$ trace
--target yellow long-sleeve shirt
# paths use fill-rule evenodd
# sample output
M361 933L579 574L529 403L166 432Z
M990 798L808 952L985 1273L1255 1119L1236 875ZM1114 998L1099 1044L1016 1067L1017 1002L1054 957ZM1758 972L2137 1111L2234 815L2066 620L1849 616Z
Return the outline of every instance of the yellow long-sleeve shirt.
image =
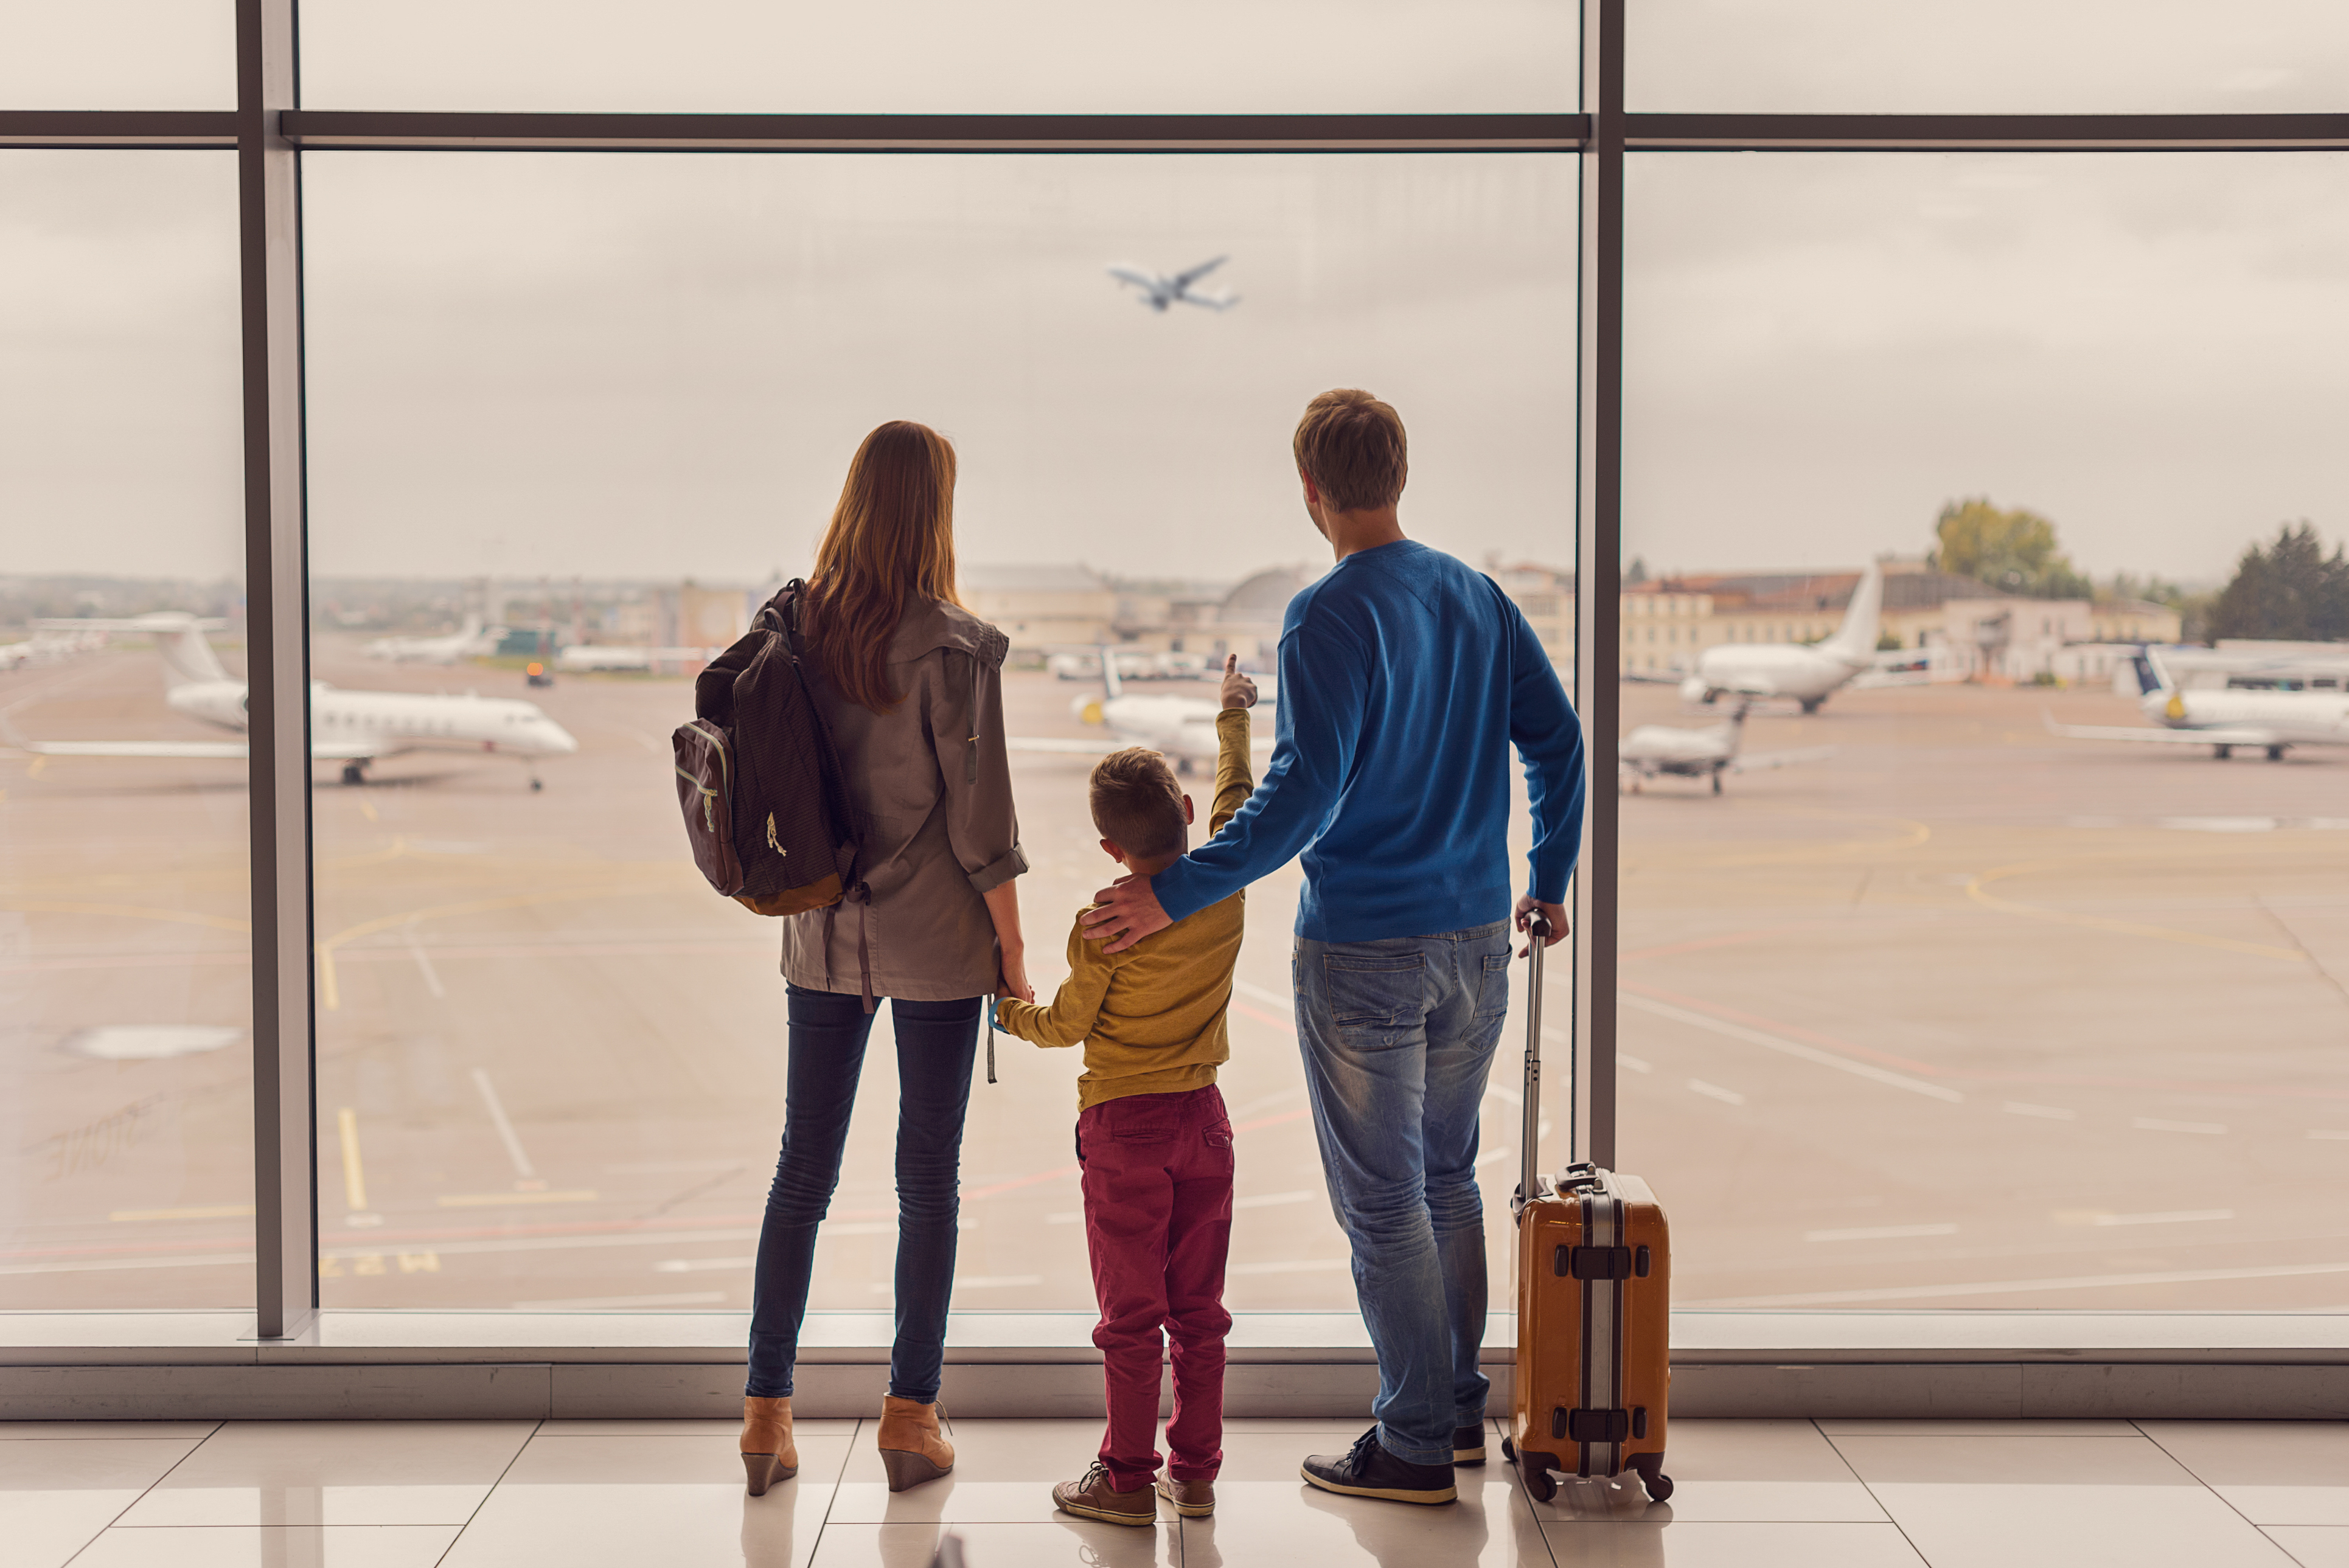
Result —
M1079 1081L1080 1109L1127 1096L1189 1091L1216 1082L1217 1066L1229 1058L1226 1015L1243 934L1243 893L1235 893L1117 954L1103 954L1102 942L1086 939L1080 913L1067 946L1071 974L1048 1006L1005 999L997 1006L997 1025L1008 1033L1047 1047L1084 1044L1085 1070ZM1219 751L1209 833L1219 830L1253 790L1248 710L1226 708L1216 717Z

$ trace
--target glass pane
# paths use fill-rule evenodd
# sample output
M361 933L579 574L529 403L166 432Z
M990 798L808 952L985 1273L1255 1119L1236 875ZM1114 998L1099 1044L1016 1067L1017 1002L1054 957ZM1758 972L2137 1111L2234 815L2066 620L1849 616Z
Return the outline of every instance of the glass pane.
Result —
M776 580L805 572L857 441L889 417L929 420L958 445L962 593L1012 640L1005 697L1014 735L1093 744L1093 754L1014 753L1032 978L1050 995L1076 911L1110 877L1083 793L1092 757L1118 743L1081 714L1103 693L1082 652L1101 636L1131 638L1129 671L1168 696L1211 700L1212 686L1179 676L1229 651L1266 658L1288 596L1329 561L1299 501L1288 438L1306 398L1333 381L1372 387L1413 420L1414 478L1404 516L1426 541L1475 561L1557 562L1569 545L1570 483L1524 460L1571 428L1575 166L1557 158L645 158L498 155L322 158L305 170L316 670L336 686L528 699L578 739L578 754L548 759L540 793L503 758L418 752L368 769L367 787L323 793L316 826L319 931L335 984L319 1014L324 1139L329 1304L746 1305L750 1257L781 1130L785 1057L778 927L714 895L687 858L667 736L692 714L688 665L641 650L726 643ZM1242 1131L1233 1305L1350 1306L1352 1288L1323 1188L1288 1017L1293 870L1252 891L1224 1091ZM972 1089L957 1307L1090 1305L1071 1140L1076 1057L1001 1040L999 1084ZM884 1017L868 1061L813 1305L885 1305L894 1243L895 1062ZM1172 272L1221 254L1230 309L1150 308L1106 269L1122 259ZM552 687L524 685L531 661L554 665Z
M2265 112L2335 110L2349 92L2349 15L2329 0L2244 0L2219 8L2191 0L1973 0L1963 6L1882 0L1643 0L1632 8L1627 38L1627 104L1636 110L1785 112Z
M2338 1046L2349 1028L2349 843L2337 748L2237 746L2227 761L2174 730L2254 699L2281 705L2249 726L2292 741L2340 724L2343 651L2273 643L2349 630L2349 590L2293 566L2334 619L2315 628L2253 602L2213 606L2247 550L2306 518L2333 549L2349 526L2349 467L2327 414L2349 390L2349 275L2339 263L2349 166L2320 155L2260 157L1683 156L1635 159L1629 191L1626 525L1625 747L1653 773L1624 804L1623 1162L1651 1175L1674 1217L1677 1305L2273 1309L2337 1302L2337 1207L2349 1161L2349 1088ZM2179 695L2140 692L2136 649L2212 634L2271 640L2159 656ZM1861 574L1875 562L1882 596L1869 615ZM1664 771L1677 744L1697 765Z
M252 1303L253 1181L246 802L240 734L203 717L237 707L243 641L235 162L226 154L5 151L0 160L0 1307L235 1307Z
M75 0L71 5L11 5L0 34L0 109L227 109L235 107L234 6L231 0Z
M307 0L301 15L305 104L316 108L383 109L970 113L1558 111L1576 106L1577 10L1530 0L1470 0L1437 8L1402 0L1284 0L1272 5L1212 0L1174 12L1043 0L977 6L931 1L886 8L721 0L684 7L629 0L429 0L391 7L357 0Z

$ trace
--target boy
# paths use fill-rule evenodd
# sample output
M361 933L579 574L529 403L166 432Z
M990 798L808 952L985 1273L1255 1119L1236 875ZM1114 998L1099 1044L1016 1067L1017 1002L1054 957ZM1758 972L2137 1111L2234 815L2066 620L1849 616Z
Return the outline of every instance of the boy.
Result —
M1220 1453L1224 1340L1232 1321L1221 1303L1233 1202L1232 1130L1215 1078L1228 1051L1225 1016L1242 937L1242 894L1235 893L1121 953L1109 956L1077 926L1068 944L1071 975L1048 1007L1004 998L996 1006L999 1027L1044 1047L1085 1044L1077 1138L1089 1251L1102 1316L1092 1338L1103 1354L1109 1424L1097 1460L1081 1480L1054 1486L1055 1505L1074 1515L1138 1527L1154 1524L1159 1494L1187 1518L1212 1514ZM1150 876L1186 852L1195 810L1160 754L1135 747L1105 757L1091 776L1091 807L1103 851L1135 874ZM1211 834L1237 812L1251 793L1249 713L1257 689L1230 656L1224 673ZM1163 1480L1155 1444L1163 1327L1171 1338L1175 1398L1166 1434L1170 1460Z

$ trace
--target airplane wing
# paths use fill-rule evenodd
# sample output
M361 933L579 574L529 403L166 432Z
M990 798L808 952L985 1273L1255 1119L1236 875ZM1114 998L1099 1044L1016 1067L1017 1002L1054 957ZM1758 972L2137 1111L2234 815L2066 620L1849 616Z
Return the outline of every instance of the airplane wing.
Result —
M1119 281L1134 284L1147 290L1154 289L1158 282L1157 278L1133 267L1123 265L1112 265L1107 269L1109 275Z
M1239 304L1239 295L1201 295L1185 293L1178 296L1185 303L1221 312Z
M2300 741L2287 742L2273 731L2246 725L2197 729L2178 729L2161 727L2107 727L2060 725L2048 715L2043 717L2049 733L2066 738L2094 740L2220 746L2266 747L2281 744L2307 744Z
M1743 753L1730 763L1730 771L1741 773L1763 770L1824 760L1837 754L1837 747L1826 747L1774 752Z
M1177 289L1185 288L1211 273L1228 260L1228 255L1217 257L1175 275L1172 281Z

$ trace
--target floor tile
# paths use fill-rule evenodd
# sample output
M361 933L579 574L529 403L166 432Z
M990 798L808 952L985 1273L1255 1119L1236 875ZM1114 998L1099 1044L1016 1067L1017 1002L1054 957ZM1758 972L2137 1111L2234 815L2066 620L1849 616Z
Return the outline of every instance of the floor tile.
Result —
M1834 1441L1889 1514L1935 1568L2072 1568L2084 1563L2127 1563L2134 1568L2285 1568L2289 1562L2280 1549L2151 1442L2107 1438L1847 1436Z
M1064 1563L1096 1568L1176 1568L1185 1562L1174 1525L1162 1524L1151 1530L1063 1518L1049 1522L989 1523L950 1527L964 1539L971 1568L1045 1568ZM947 1527L928 1523L833 1524L827 1525L811 1568L929 1568Z
M1895 1524L1884 1523L1747 1522L1640 1522L1596 1527L1562 1523L1546 1526L1558 1565L1569 1568L1924 1568L1923 1563Z
M109 1529L73 1562L73 1568L434 1568L459 1532L454 1525L339 1525L300 1527L168 1527Z
M538 1429L543 1436L720 1435L739 1438L742 1423L738 1418L719 1419L595 1419L547 1420ZM793 1432L801 1436L853 1436L859 1423L855 1418L795 1419Z
M2331 1526L2268 1526L2263 1532L2275 1541L2302 1568L2349 1568L2349 1527Z
M1888 1419L1819 1418L1815 1424L1829 1437L1874 1435L1878 1436L1916 1435L1951 1436L2129 1437L2138 1435L2135 1427L2125 1419L1970 1419L1966 1420Z
M2224 1422L2146 1421L2137 1423L2147 1437L2252 1522L2263 1525L2349 1525L2349 1422Z
M195 1439L179 1438L106 1441L84 1439L21 1439L0 1444L0 1535L10 1568L57 1568L110 1524L195 1447Z
M679 1437L562 1437L534 1439L460 1535L442 1568L642 1568L648 1564L749 1564L752 1568L803 1568L815 1550L849 1438L812 1437L800 1440L801 1474L754 1499L745 1493L732 1434Z
M207 1421L0 1421L0 1439L40 1439L61 1440L186 1439L191 1443L209 1435L221 1423Z
M957 1423L951 1436L957 1456L950 1475L900 1493L890 1493L875 1441L875 1423L866 1423L854 1440L830 1518L847 1524L1049 1522L1056 1515L1049 1495L1053 1483L1079 1478L1096 1457L1103 1430L1097 1420L967 1420Z
M227 1422L131 1509L120 1522L128 1526L291 1526L327 1524L462 1524L471 1516L537 1425L531 1421Z
M1218 1482L1216 1513L1211 1520L1186 1520L1182 1523L1183 1568L1346 1568L1363 1564L1397 1568L1553 1568L1553 1554L1514 1487L1504 1480L1462 1485L1459 1503L1427 1507L1336 1496L1298 1482Z
M1668 1505L1660 1505L1656 1519L1678 1522L1884 1522L1887 1516L1832 1444L1806 1420L1675 1420L1669 1428L1664 1470L1675 1486ZM1534 1515L1546 1522L1611 1522L1620 1516L1623 1495L1591 1488L1563 1488L1552 1502L1532 1504Z

